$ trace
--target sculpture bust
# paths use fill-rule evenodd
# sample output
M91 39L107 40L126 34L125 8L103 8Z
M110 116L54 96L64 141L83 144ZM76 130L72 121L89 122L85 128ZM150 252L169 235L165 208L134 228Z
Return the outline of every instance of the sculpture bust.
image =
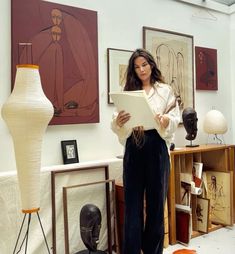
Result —
M87 249L87 250L80 251L75 254L102 254L107 252L97 250L97 246L99 242L99 237L101 225L101 213L98 207L92 204L87 204L82 207L80 214L80 234L83 242Z
M197 124L198 120L196 111L192 108L190 107L188 107L184 109L182 114L183 124L185 129L187 133L186 137L184 137L188 140L190 140L190 145L186 145L189 147L194 147L199 145L192 145L192 140L194 140L196 138L197 134Z
M196 111L192 108L188 107L184 109L182 114L183 122L184 127L187 133L186 137L184 137L188 140L194 140L196 138L197 134L197 122L198 120Z

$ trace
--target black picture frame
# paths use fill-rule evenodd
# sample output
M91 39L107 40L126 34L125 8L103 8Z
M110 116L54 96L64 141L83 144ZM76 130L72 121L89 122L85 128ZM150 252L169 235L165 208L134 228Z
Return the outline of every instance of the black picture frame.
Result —
M78 152L77 145L77 141L75 140L65 140L61 141L61 147L62 151L63 161L64 164L77 163L79 162Z

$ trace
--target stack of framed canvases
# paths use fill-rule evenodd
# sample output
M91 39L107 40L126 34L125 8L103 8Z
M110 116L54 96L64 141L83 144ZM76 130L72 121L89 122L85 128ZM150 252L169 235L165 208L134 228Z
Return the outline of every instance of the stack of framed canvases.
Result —
M169 210L175 214L175 218L169 218L170 230L170 244L180 242L187 245L192 237L208 233L223 226L231 225L234 223L233 212L234 207L233 196L234 190L233 186L234 156L234 146L224 145L200 145L199 147L191 148L179 148L171 152L171 159L172 163L171 174L170 191L169 196L172 203L173 197L176 202L169 205Z

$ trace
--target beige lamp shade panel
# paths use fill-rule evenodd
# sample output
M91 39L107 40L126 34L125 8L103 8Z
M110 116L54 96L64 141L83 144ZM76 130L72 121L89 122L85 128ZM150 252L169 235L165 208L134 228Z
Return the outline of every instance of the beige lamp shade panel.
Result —
M226 133L228 128L227 126L227 122L225 118L221 112L217 110L210 110L206 115L204 121L203 127L205 132L209 134L222 134Z
M39 72L39 67L35 65L18 65L17 68L16 77L13 91L2 108L2 116L8 127L13 140L17 170L22 206L22 211L25 213L29 213L38 211L40 207L40 180L41 158L41 149L44 134L48 124L53 115L54 110L52 105L45 95L42 88Z

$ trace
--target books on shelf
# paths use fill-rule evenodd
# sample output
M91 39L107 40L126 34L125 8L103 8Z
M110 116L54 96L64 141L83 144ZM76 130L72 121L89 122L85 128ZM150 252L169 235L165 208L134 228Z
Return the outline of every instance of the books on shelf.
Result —
M183 205L179 204L176 204L176 237L177 241L185 245L188 245L190 241L192 232L192 219L191 210L190 206Z

